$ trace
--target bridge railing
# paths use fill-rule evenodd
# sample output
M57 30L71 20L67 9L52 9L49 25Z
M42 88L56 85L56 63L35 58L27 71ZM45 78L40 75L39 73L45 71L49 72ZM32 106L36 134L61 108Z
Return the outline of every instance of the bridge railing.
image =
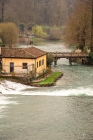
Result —
M80 53L66 52L49 52L47 53L53 55L53 57L60 58L64 58L77 57L87 57L89 55L86 53Z

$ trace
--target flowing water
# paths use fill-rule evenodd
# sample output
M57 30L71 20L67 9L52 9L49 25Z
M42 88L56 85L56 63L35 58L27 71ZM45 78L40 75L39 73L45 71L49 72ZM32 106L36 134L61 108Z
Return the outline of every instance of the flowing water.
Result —
M8 81L0 81L0 91L3 93L0 96L0 140L93 140L93 84L93 67L91 66L80 65L73 62L73 66L70 66L67 59L59 59L56 68L53 64L52 67L53 71L61 71L64 73L63 77L59 79L54 87L44 87L40 88L32 87ZM42 49L46 51L71 51L71 49L66 47L62 42L41 42L35 45L35 47ZM21 45L18 47L28 47L28 45L19 44Z

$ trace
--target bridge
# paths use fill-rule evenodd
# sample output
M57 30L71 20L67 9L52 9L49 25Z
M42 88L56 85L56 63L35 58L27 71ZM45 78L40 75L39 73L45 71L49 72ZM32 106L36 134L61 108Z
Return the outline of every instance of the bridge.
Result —
M53 56L54 58L54 64L57 65L57 60L61 58L65 58L70 60L69 61L70 65L72 65L72 62L77 62L75 61L79 58L82 59L82 65L88 56L88 53L82 53L84 52L79 53L69 52L48 52L48 54Z

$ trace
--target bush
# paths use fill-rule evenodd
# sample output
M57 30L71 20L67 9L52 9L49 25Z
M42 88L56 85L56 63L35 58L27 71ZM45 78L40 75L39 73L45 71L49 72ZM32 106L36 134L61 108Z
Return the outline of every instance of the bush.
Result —
M16 25L14 23L10 22L5 22L7 23L0 23L0 37L2 41L2 44L5 45L5 44L11 46L17 42L18 38L18 29Z
M83 52L86 53L87 53L87 47L85 45L83 48Z
M47 38L47 33L44 32L41 26L35 25L37 26L33 26L32 29L32 31L34 34L35 35L38 37L45 38Z
M27 26L28 30L32 30L33 26L35 26L37 24L33 22L30 23L29 22Z
M89 55L93 60L93 53L92 51Z
M93 64L93 52L91 52L88 57L88 62L89 64Z
M61 39L61 32L59 28L55 26L54 26L50 28L49 37L49 39L53 39L56 40L54 39L58 40Z
M47 57L47 65L48 67L51 66L54 59L52 55L48 54Z
M25 28L25 24L23 23L22 22L19 26L20 30L23 32Z
M50 74L52 71L50 67L49 66L46 70L46 74Z

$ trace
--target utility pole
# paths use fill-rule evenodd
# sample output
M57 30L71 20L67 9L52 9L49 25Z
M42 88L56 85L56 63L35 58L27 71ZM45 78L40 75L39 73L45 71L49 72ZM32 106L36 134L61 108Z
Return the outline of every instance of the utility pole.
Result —
M2 8L2 24L4 21L4 8L6 0L1 0Z
M2 22L4 22L4 2L2 2Z

